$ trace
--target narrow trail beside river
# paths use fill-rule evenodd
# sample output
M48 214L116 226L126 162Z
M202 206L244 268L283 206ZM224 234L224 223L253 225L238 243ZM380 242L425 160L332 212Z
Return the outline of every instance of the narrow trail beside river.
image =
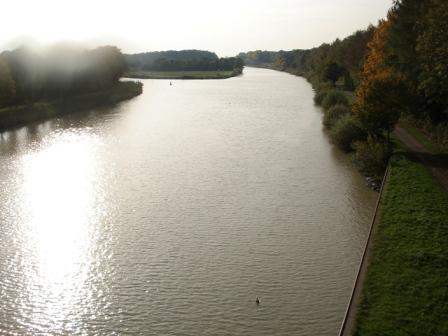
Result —
M406 146L410 153L418 159L430 172L440 183L448 191L448 162L447 157L443 155L439 155L432 153L426 149L423 145L403 128L399 126L396 126L394 133L397 138Z

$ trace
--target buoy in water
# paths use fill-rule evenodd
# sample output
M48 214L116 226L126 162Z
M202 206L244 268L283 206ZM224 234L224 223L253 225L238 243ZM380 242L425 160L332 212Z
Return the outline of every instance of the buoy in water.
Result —
M259 297L256 297L256 301L255 299L257 305L261 304L260 303L260 301Z

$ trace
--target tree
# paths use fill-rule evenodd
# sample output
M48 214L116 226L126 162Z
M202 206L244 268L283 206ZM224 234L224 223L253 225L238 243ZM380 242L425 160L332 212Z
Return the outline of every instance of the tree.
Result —
M15 84L11 76L8 65L0 58L0 106L8 103L14 98L15 94Z
M382 137L384 132L387 131L387 138L389 138L389 134L395 124L398 120L401 113L406 107L407 101L407 90L403 76L395 71L389 66L390 52L387 46L387 36L390 30L391 25L391 21L382 21L375 32L372 40L369 44L367 58L361 74L361 82L356 91L356 99L353 108L354 113L361 125L368 133L377 137Z
M370 134L381 138L385 130L387 133L387 138L389 138L389 134L398 120L402 112L405 108L407 102L405 98L407 94L407 90L403 83L403 78L390 71L382 70L369 77L368 81L363 81L360 86L357 96L357 100L354 107L354 113L364 129Z
M72 95L90 92L114 85L122 75L126 67L126 63L119 49L111 46L102 47L91 50L86 50L78 46L67 43L59 43L38 52L34 50L24 47L9 51L2 52L0 56L3 61L0 67L0 104L4 103L5 97L14 98L14 103L19 104L41 100L62 98ZM11 96L11 87L15 88Z
M326 65L324 69L323 76L324 80L329 80L333 85L334 86L337 80L344 74L345 70L345 69L335 62L331 62Z
M448 106L448 41L446 33L448 30L448 2L445 0L432 0L429 10L425 16L420 22L421 31L417 39L417 59L420 64L419 84L418 89L425 97L429 103L434 103L441 106L442 111Z
M384 37L389 49L393 55L390 59L389 65L406 77L410 86L414 86L417 82L418 77L419 65L416 61L416 44L418 33L419 21L427 8L428 1L416 0L394 0L393 6L388 14L388 34ZM415 87L410 88L415 92Z

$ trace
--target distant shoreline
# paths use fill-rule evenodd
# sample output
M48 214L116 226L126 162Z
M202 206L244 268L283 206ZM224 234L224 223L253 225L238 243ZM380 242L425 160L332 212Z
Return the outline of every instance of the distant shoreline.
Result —
M241 74L243 70L235 70L231 71L132 71L126 72L123 76L128 78L141 79L225 79L237 76Z
M44 101L28 104L5 107L0 109L0 132L26 125L32 122L46 120L60 115L80 112L84 110L101 106L113 105L117 103L134 97L142 93L142 84L137 82L127 81L117 83L109 88L98 91L51 101Z

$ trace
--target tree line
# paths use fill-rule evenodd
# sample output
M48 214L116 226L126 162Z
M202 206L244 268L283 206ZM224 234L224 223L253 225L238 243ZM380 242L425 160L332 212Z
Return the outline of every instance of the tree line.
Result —
M56 99L99 90L110 87L116 83L123 74L126 69L125 59L119 49L113 46L106 46L88 50L70 44L58 44L42 50L34 50L30 48L24 47L9 51L5 51L0 54L0 106L12 105L36 102L35 101Z
M253 51L243 52L239 53L237 57L241 58L244 62L246 65L253 66L261 66L270 67L270 65L274 63L278 55L284 51L277 52L275 51L269 51L255 50L257 51Z
M324 67L324 71L320 74L321 83L315 86L317 92L316 99L325 109L324 121L338 144L345 149L354 152L355 159L361 169L370 175L380 176L392 152L390 141L390 134L400 118L411 120L437 142L446 148L448 144L448 39L446 38L448 29L448 2L441 0L395 0L385 19L380 21L373 31L367 42L359 71L353 72L355 94L351 102L341 97L344 93L337 89L333 80L338 75L330 68L334 63L338 67L347 68L346 63L336 57L330 59Z
M171 60L163 58L162 59L158 59L153 63L144 65L141 69L148 71L232 71L236 69L242 69L243 63L240 58L232 57L227 58L211 59L206 58L189 60Z
M188 50L183 50L175 51L177 50L158 51L141 53L131 54L125 54L126 61L128 65L130 70L142 70L146 66L150 66L159 59L163 59L173 61L190 61L198 59L210 59L215 60L219 58L215 53L208 51L202 50L190 49Z
M313 83L324 81L330 81L334 83L338 80L343 79L345 87L352 91L359 80L359 74L366 52L366 47L372 36L375 29L372 25L366 29L358 31L342 40L338 39L331 43L325 43L316 48L308 49L298 49L290 51L277 51L279 52L257 50L239 54L246 64L257 66L267 65L271 68L292 73L298 75L306 77Z
M362 80L357 89L354 112L362 121L366 119L363 123L370 132L375 132L375 127L369 126L368 116L379 114L378 109L387 110L392 124L397 120L401 113L410 114L420 119L428 119L434 123L448 122L448 2L444 0L396 0L389 12L386 20L380 22L368 47L368 54L361 75ZM381 102L374 101L377 96L382 96Z
M244 64L241 58L235 57L220 58L214 53L208 51L196 50L183 50L179 51L150 52L138 54L126 55L126 59L130 71L210 71L230 71L241 70L243 68Z
M385 19L380 21L377 26L370 26L347 37L312 49L273 52L257 51L239 54L248 65L262 65L269 59L269 67L303 76L311 82L316 92L315 102L323 107L325 111L323 121L338 145L348 151L353 151L360 168L369 175L380 176L391 153L389 135L400 117L410 118L432 138L447 149L448 142L448 2L444 0L395 0Z
M380 151L391 154L385 150L389 144L389 134L401 117L412 118L419 127L425 126L428 135L441 145L448 146L448 3L444 0L396 0L389 11L386 19L380 21L367 48L367 55L360 76L360 82L356 89L356 94L352 109L354 121L366 132L367 140L361 151L357 150L359 159L373 161L378 155L378 148L384 148Z

